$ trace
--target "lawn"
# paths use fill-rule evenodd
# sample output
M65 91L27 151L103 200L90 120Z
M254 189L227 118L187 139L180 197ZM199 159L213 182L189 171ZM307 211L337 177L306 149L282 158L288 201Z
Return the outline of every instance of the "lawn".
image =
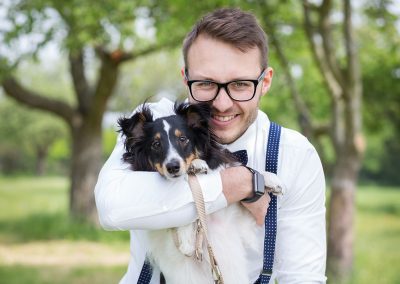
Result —
M0 183L0 284L67 284L94 284L117 283L126 269L129 254L129 235L125 232L107 232L83 223L73 223L68 220L68 182L65 178L55 177L33 178L6 178L2 177ZM358 190L357 199L355 258L355 268L352 283L379 283L386 284L400 283L400 274L398 265L400 261L400 188L392 188L373 186L363 186Z

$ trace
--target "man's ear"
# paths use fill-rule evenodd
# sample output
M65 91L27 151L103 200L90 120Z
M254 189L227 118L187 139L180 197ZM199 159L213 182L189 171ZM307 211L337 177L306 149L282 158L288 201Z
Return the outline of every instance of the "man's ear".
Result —
M261 96L262 95L266 94L269 90L271 86L273 75L273 69L270 67L268 67L265 72L265 76L261 82L262 84Z
M186 72L186 68L184 67L181 68L181 73L183 81L183 83L187 88L187 82L188 80Z
M119 131L123 133L127 138L138 138L143 136L144 134L144 124L153 121L153 117L151 112L147 106L143 105L142 110L136 113L131 117L129 118L121 118L117 121L120 127Z

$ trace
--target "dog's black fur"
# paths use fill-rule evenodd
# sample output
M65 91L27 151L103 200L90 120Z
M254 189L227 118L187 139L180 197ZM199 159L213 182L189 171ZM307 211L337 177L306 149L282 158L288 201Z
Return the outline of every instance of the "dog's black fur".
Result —
M235 160L230 152L222 148L215 138L209 126L209 121L211 117L211 110L209 105L203 103L199 104L175 103L174 108L175 114L170 116L158 118L154 120L151 112L147 104L143 104L142 109L129 118L120 118L118 122L121 132L126 136L125 145L126 152L123 155L123 160L131 164L133 170L152 171L158 171L165 177L162 166L172 145L183 160L187 167L193 159L200 159L205 161L210 169L214 169L225 163L231 163ZM168 133L165 130L169 124ZM171 168L167 168L169 173Z

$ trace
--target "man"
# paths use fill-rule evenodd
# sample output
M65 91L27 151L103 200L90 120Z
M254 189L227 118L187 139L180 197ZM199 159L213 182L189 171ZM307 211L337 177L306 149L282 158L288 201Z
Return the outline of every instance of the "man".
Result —
M252 15L237 9L221 9L208 14L199 21L185 39L183 49L185 67L182 71L185 83L188 87L189 102L208 101L212 107L211 126L219 141L231 151L247 150L248 166L260 172L265 171L266 147L270 122L266 114L259 110L260 99L270 88L274 70L267 63L267 46L265 34ZM278 164L278 177L286 189L285 195L278 197L277 232L273 273L270 284L275 278L280 283L325 283L326 242L325 237L325 184L323 170L317 152L304 136L294 131L282 127ZM131 230L131 259L128 270L121 283L136 283L145 258L146 250L146 239L144 230L159 229L185 225L196 220L195 206L187 183L184 179L174 182L166 181L156 172L133 172L121 159L123 152L123 137L120 137L115 149L101 171L95 192L100 221L103 227L110 230ZM198 177L202 188L208 215L230 204L252 196L252 174L244 167L232 167L219 172L213 172ZM251 203L243 203L256 219L260 233L258 251L248 251L248 273L253 282L257 280L263 264L264 220L270 199L268 194ZM155 117L171 115L173 102L163 99L159 102L150 105ZM160 283L156 268L151 283ZM240 93L242 86L249 92Z

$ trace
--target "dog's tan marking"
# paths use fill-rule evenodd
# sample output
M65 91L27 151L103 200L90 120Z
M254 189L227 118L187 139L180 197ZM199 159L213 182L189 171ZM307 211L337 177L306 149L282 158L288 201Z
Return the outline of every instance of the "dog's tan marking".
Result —
M161 133L157 132L154 137L156 139L161 139Z
M188 168L191 164L193 160L197 158L195 154L193 153L189 155L185 160L185 165L187 171Z
M200 158L200 153L196 147L195 149L195 158L198 159Z
M165 176L165 175L162 165L159 163L157 163L154 165L156 170L163 176Z
M178 129L176 129L174 133L177 138L178 136L178 138L182 136L182 132Z

